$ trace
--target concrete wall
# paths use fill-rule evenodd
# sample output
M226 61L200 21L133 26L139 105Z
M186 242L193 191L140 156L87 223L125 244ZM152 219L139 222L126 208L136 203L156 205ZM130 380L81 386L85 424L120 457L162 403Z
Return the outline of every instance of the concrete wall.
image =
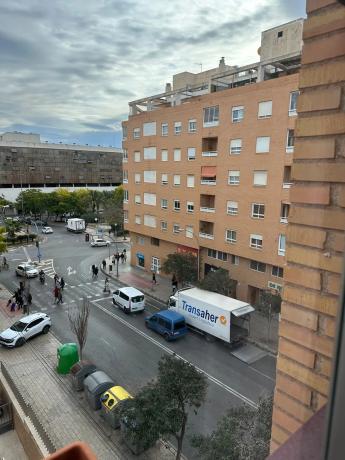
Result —
M302 41L303 19L299 19L262 32L261 42L260 57L260 61L270 60L282 56L292 54L300 54L302 47ZM282 32L282 37L277 36Z

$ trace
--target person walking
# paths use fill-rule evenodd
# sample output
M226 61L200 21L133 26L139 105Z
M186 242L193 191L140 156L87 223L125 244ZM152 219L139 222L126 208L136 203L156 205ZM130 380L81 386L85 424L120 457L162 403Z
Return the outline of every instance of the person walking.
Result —
M97 279L98 276L98 272L99 270L97 266L95 266L94 274Z
M15 298L14 300L13 298L10 309L11 312L15 312L17 304L16 306Z
M54 284L56 285L58 281L59 277L58 277L57 273L55 273L54 278Z
M60 282L61 290L64 290L65 284L64 278L62 277L61 276Z
M103 270L107 269L106 268L106 260L104 259L103 258L102 265Z
M156 278L156 274L154 271L152 274L152 285L156 285L157 283Z
M121 260L121 263L124 263L124 253L122 252L120 256Z
M172 287L173 295L176 291L178 286L178 282L175 274L173 274L172 281Z
M103 292L107 293L106 292L110 293L109 283L109 279L107 278L106 277L104 285L104 290Z
M123 249L124 261L125 263L127 260L127 256L126 249Z
M63 303L62 293L62 289L58 289L58 293L57 304L62 303Z
M59 289L56 285L53 290L54 298L54 303L57 303L59 294Z
M18 306L18 310L23 308L23 306L24 302L23 297L21 293L18 294L17 302Z

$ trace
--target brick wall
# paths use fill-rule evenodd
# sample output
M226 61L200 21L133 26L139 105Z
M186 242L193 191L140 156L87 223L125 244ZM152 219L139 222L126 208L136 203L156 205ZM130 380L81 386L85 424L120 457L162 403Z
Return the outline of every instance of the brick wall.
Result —
M273 451L314 414L327 401L334 343L335 326L340 290L340 279L343 268L345 215L345 6L335 0L307 0L307 19L304 25L304 44L299 86L301 92L298 104L298 118L295 131L296 139L292 173L295 184L291 191L292 208L288 228L287 265L284 278L285 283L279 337L279 352L273 416L271 451Z

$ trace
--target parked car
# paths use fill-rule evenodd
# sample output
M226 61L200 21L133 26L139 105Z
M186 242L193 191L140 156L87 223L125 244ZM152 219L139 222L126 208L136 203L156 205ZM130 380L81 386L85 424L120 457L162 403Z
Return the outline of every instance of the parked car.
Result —
M108 246L110 245L110 241L108 241L102 238L96 238L92 240L90 244L93 247L97 247Z
M137 289L133 287L122 287L113 292L113 304L119 306L126 313L137 312L145 310L145 297L143 293Z
M51 319L47 314L43 313L33 313L22 318L14 324L9 328L0 333L0 344L9 347L16 347L21 346L30 338L42 333L44 334L48 333L51 326Z
M52 227L46 226L42 228L42 233L47 234L51 234L53 233L53 229L51 228Z
M151 329L157 332L164 337L166 341L175 340L187 334L188 330L186 325L185 318L180 314L170 310L162 310L162 311L155 313L144 320L146 327Z
M29 278L33 278L38 276L38 271L36 267L33 264L29 263L22 263L24 264L19 264L15 270L15 272L17 276L21 276Z

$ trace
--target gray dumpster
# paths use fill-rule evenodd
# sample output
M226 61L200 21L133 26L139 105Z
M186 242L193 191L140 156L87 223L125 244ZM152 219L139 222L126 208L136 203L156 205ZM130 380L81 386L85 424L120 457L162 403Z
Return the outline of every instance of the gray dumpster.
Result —
M84 379L84 384L85 396L91 408L97 410L101 408L101 404L100 397L105 391L114 386L114 382L105 372L101 371L96 371Z
M83 385L84 381L84 379L96 371L97 371L97 367L95 365L88 361L84 360L82 360L73 365L70 371L70 373L72 376L72 382L73 388L77 391L83 391L84 387Z

